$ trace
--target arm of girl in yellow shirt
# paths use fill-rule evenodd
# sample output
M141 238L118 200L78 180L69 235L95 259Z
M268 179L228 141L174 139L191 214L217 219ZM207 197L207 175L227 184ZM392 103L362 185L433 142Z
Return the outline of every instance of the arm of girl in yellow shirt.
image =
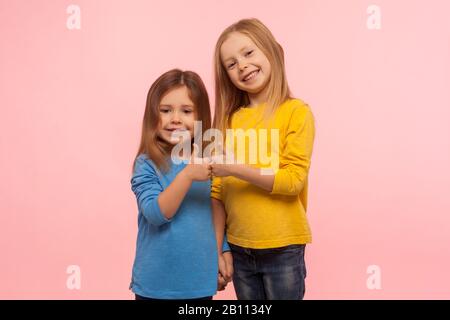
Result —
M243 164L212 164L212 172L214 176L219 177L232 176L248 182L274 194L287 195L298 195L302 190L308 174L315 132L314 119L309 107L305 105L301 105L288 115L287 121L289 121L284 139L284 147L280 155L280 164L279 169L275 175L262 175L260 169Z
M280 165L275 177L271 194L286 195L297 195L301 193L307 179L309 171L315 134L315 130L314 117L310 109L306 104L302 104L294 109L290 118L286 133L284 147L280 156Z
M217 177L234 176L239 179L244 180L265 190L270 192L272 190L274 182L274 175L261 175L261 169L253 167L243 164L212 164L212 174Z

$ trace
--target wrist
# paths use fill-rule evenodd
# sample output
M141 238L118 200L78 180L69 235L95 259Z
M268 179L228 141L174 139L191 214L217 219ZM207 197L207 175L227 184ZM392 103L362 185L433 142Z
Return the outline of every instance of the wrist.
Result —
M239 178L241 170L245 165L241 164L228 164L227 167L228 172L230 176L233 176Z
M193 180L191 175L189 171L189 165L188 165L179 173L179 177L184 180L188 182L192 182Z

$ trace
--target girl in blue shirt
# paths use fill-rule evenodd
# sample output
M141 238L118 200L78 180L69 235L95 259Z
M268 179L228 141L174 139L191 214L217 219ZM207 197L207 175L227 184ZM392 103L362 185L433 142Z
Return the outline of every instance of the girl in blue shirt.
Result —
M211 299L218 289L223 289L227 282L231 280L231 270L222 267L232 265L228 244L224 240L224 253L219 258L211 210L210 194L211 164L207 159L194 159L192 154L173 154L173 147L181 142L200 151L204 146L193 145L194 129L194 121L201 121L202 133L210 128L211 122L208 94L202 81L196 73L176 69L165 73L158 78L149 90L142 128L141 142L134 164L131 185L137 200L138 210L138 231L135 257L130 288L135 294L137 299ZM219 261L221 265L221 273L217 272Z

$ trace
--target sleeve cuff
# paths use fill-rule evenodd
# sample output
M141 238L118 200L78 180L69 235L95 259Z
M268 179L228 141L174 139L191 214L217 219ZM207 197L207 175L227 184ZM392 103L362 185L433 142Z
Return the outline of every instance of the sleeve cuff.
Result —
M222 253L224 252L231 251L231 250L228 243L227 239L226 234L224 236L222 248Z
M222 200L219 194L215 193L211 193L211 198L213 198L217 200L222 201Z
M271 193L273 195L282 193L282 184L283 176L282 178L283 170L279 169L276 173L274 177L274 181Z

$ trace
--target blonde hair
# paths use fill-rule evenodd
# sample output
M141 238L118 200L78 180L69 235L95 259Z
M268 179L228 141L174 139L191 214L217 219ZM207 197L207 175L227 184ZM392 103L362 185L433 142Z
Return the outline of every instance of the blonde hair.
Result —
M231 126L231 120L233 115L240 107L248 105L250 103L247 92L240 90L232 83L222 62L220 52L221 47L230 34L234 32L238 32L250 38L265 55L268 59L271 65L271 75L268 84L268 97L264 114L264 119L267 120L282 103L291 98L286 76L284 58L284 52L281 46L276 40L270 31L262 22L254 18L252 19L243 19L233 24L224 30L220 36L216 44L214 58L215 98L215 110L213 127L223 130Z
M145 110L142 124L141 141L135 159L141 154L144 154L155 163L159 170L166 171L169 169L168 158L170 155L171 146L160 138L157 133L160 121L160 113L159 108L161 100L169 91L185 86L188 90L189 96L194 104L196 110L197 120L202 121L202 133L211 127L211 119L209 99L205 86L199 75L191 71L184 71L177 69L173 69L161 75L152 85L148 92ZM199 147L202 151L205 147L205 142Z

